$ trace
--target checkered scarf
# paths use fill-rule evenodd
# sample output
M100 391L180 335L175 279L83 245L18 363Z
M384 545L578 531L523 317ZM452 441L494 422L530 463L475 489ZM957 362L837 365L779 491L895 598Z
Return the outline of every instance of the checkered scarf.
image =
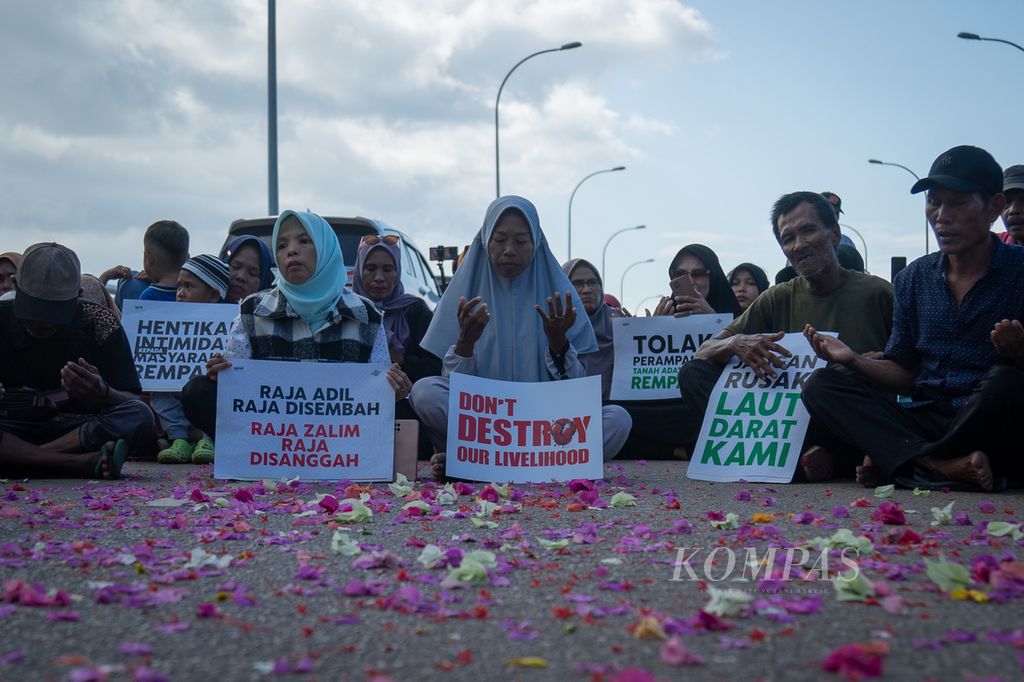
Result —
M382 315L370 301L351 293L342 297L328 316L328 325L315 335L311 334L309 326L292 308L276 286L267 291L258 293L244 299L240 305L240 317L243 328L248 336L253 358L260 359L344 362L369 362L374 344L382 323ZM350 307L347 303L357 300L363 305Z

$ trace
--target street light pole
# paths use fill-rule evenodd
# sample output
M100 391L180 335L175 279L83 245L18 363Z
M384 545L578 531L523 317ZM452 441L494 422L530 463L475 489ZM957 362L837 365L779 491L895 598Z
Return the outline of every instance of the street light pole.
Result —
M277 148L277 97L276 74L276 0L268 0L268 214L274 216L278 214L278 171Z
M1024 52L1024 48L1022 46L1007 40L996 38L983 37L977 34L968 32L959 32L956 37L967 40L984 41L998 42L1010 45Z
M618 166L613 168L601 170L591 173L583 178L575 187L570 197L568 212L567 247L567 259L571 259L572 225L572 208L574 196L582 184L588 179L599 174L621 171L625 170L625 166ZM602 278L604 276L602 264Z
M852 231L855 235L859 237L862 243L863 248L864 252L863 257L864 261L864 265L866 272L868 269L868 256L866 242L862 234L857 230L853 227L847 224L840 224L842 228Z
M618 235L628 231L638 230L646 228L646 225L637 225L637 226L621 229L612 234L607 240L603 248L602 255L600 276L603 282L605 281L606 269L606 253L608 246L612 240Z
M870 159L867 161L871 164L898 167L910 173L918 182L920 178L913 170L903 165L897 163L887 162L876 159ZM929 254L929 245L928 236L931 229L926 216L925 223L925 255Z
M635 262L629 265L624 271L620 280L620 298L619 296L620 304L624 299L624 283L625 277L629 270L638 265L650 263L654 262L653 258Z
M502 81L497 94L495 105L495 152L496 174L496 196L501 197L500 186L500 157L499 134L499 108L500 98L504 87L508 79L519 66L528 60L539 55L554 52L578 48L583 44L579 42L573 42L562 45L558 48L552 48L539 51L531 54L517 62L508 72Z

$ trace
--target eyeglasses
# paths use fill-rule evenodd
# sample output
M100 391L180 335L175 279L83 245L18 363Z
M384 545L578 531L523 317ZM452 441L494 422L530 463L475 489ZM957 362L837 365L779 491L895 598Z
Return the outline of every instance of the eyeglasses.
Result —
M585 288L596 289L600 288L601 282L596 279L589 279L585 280L574 280L570 282L577 290L581 290Z
M379 235L369 234L363 236L360 241L361 244L374 245L382 242L387 245L394 246L400 244L400 238L396 235Z
M710 274L710 270L703 268L696 268L698 269L689 270L681 269L673 270L670 274L673 279L679 277L686 275L693 279L697 279L708 278Z

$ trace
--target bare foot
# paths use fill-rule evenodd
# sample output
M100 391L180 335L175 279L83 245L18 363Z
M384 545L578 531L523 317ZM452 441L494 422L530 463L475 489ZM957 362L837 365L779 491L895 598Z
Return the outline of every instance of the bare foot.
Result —
M111 480L114 466L113 462L115 445L115 441L108 441L97 455L97 460L92 460L89 464L89 475L94 478L102 480Z
M943 459L931 457L922 457L917 462L927 468L937 472L951 480L968 482L976 484L984 490L989 491L993 489L993 476L987 455L981 451L975 451L966 456L953 459Z
M446 480L445 470L446 468L446 452L439 452L432 455L430 462L432 470L432 475L435 481L444 483Z
M865 456L862 465L856 466L856 482L865 487L877 487L886 483L883 474L878 468L874 466L869 456Z

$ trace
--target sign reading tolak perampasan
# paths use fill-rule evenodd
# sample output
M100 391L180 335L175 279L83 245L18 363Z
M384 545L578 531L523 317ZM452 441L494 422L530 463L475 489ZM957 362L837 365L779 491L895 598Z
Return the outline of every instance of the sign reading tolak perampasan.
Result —
M817 357L802 334L790 333L777 343L791 352L793 357L783 358L787 365L786 370L775 369L776 377L760 379L751 370L734 356L721 375L711 396L687 474L690 479L717 481L739 481L789 483L795 471L810 418L801 400L802 386L811 373L826 366L825 361Z
M238 312L237 306L224 304L128 300L123 303L122 324L129 342L142 389L151 392L178 392L192 377L205 372L205 363L212 354L224 352L231 324Z
M603 433L600 377L594 376L577 379L533 383L501 381L455 373L450 376L450 388L446 472L449 476L480 481L503 482L531 482L564 481L580 478L596 479L603 477Z
M216 450L214 472L216 478L257 479L299 478L303 480L393 481L395 424L394 419L395 394L386 377L387 364L335 363L315 363L233 359L232 366L218 374Z
M610 395L611 400L654 400L680 397L677 377L680 367L691 359L701 344L715 335L730 321L731 317L717 314L702 314L677 318L669 316L613 318L614 367Z

